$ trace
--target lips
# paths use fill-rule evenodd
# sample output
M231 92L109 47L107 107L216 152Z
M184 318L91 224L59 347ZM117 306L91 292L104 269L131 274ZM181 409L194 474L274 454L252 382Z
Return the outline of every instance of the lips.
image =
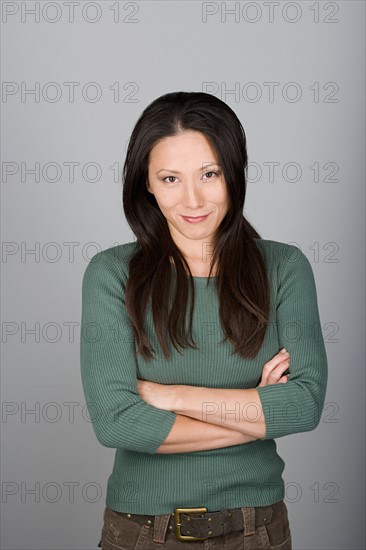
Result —
M192 223L196 223L202 221L207 218L207 217L209 214L201 216L199 216L191 217L193 216L182 216L184 220Z

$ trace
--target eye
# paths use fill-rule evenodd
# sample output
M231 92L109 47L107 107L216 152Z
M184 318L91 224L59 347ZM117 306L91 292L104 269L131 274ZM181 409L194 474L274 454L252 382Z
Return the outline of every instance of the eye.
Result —
M203 174L203 177L204 181L207 181L207 179L213 179L213 177L218 175L218 172L212 171L210 171Z
M174 176L168 176L164 178L163 177L163 181L167 183L176 183L173 181L165 181L168 179L178 179Z

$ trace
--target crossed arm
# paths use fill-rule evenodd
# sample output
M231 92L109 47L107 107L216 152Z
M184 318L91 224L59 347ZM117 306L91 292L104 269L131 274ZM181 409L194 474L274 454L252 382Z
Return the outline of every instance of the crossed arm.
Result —
M214 449L247 443L263 438L267 430L260 399L256 389L227 389L200 387L181 385L164 385L138 379L137 388L141 398L148 403L159 408L177 413L177 417L170 432L161 446L157 449L157 453L175 453ZM287 377L282 374L288 367L289 359L280 352L264 366L260 385L264 386L268 383L287 383Z
M325 397L327 378L327 360L318 311L314 279L309 261L292 246L280 272L276 300L276 321L280 343L288 348L291 354L291 374L289 382L281 373L273 377L278 368L267 369L273 359L263 366L261 383L254 389L223 389L189 386L164 385L137 379L138 392L136 388L137 359L131 324L124 304L122 279L126 276L108 251L95 255L100 259L89 263L83 277L80 352L81 375L87 406L98 405L98 414L91 410L93 428L99 442L106 447L117 448L122 447L133 451L151 453L176 453L215 449L265 439L270 439L314 429L318 424ZM115 327L121 327L123 338L116 337ZM267 381L262 377L267 371ZM284 364L283 372L289 366Z

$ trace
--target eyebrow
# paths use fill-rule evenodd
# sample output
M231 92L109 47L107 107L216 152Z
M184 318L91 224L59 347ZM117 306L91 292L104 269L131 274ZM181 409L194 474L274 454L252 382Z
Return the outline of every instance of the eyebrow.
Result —
M208 162L201 166L197 171L198 172L203 169L205 169L211 166L219 166L217 167L221 168L221 165L218 163L214 162ZM166 171L171 173L180 174L180 172L178 171L168 169L164 169L164 168L156 172L156 175L160 173L162 171Z

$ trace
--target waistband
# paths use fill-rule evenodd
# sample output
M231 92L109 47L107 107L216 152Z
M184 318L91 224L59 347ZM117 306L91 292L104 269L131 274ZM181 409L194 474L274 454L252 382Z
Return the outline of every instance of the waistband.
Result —
M164 531L174 531L179 540L206 540L213 537L224 536L233 532L243 530L245 535L254 534L255 529L259 526L271 522L274 513L284 506L283 500L267 506L234 508L208 512L206 508L178 508L173 512L163 515L144 515L112 510L112 512L126 519L137 523L143 525L155 526L164 519Z

